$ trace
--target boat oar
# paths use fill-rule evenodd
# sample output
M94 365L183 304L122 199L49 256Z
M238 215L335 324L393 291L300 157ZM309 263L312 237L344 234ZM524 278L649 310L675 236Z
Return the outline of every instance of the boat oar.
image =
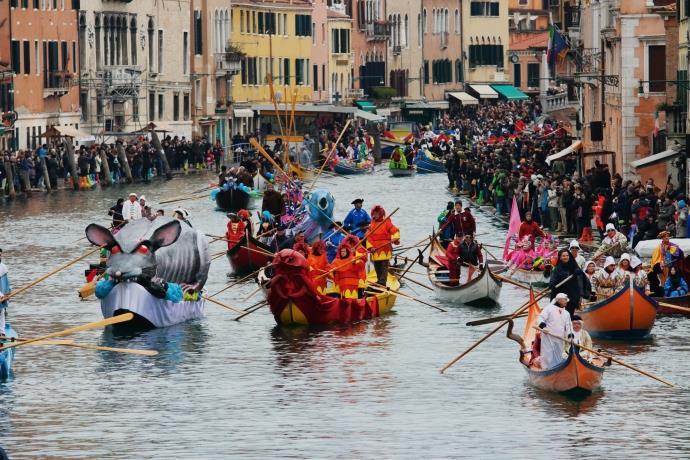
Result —
M433 290L433 288L418 281L412 278L407 276L396 275L394 276L399 276L399 277L404 279L415 284L428 290L434 291Z
M659 305L667 308L676 310L680 312L689 313L690 313L690 308L682 307L671 304L664 302L657 302L658 304Z
M399 290L395 290L388 287L385 287L377 283L368 283L367 288L372 288L381 292L390 292L394 294L417 302L431 307L443 312L446 312L447 310L437 306L401 292Z
M337 147L337 146L348 128L352 120L347 120L346 124L341 131L337 139L328 155L324 161L322 165L316 174L308 190L311 191L314 187L320 175L323 171Z
M246 309L244 314L238 316L233 320L238 321L248 315L255 312L268 305L268 303L265 299L264 301L258 303L253 306Z
M493 273L493 275L502 281L524 289L530 290L530 287L526 285L513 280L496 273Z
M100 346L89 344L76 343L70 340L61 340L43 340L29 344L33 346L46 345L63 346L100 351L104 351L121 353L148 356L155 356L159 354L159 352L155 350L132 349L128 348L119 348ZM15 339L15 341L22 342L28 339ZM3 339L11 339L6 337Z
M262 286L260 284L259 287L246 296L243 300L245 301L252 297L259 292L262 288Z
M71 261L44 275L24 286L16 290L9 293L5 296L3 300L6 301L23 292L38 284L51 276L52 276L82 260L101 249L100 246L88 251L77 258L72 260Z
M101 328L111 325L122 323L132 320L134 318L134 314L130 312L115 316L98 321L85 324L49 334L39 337L26 340L0 344L0 350L17 347L49 339L65 336L84 331Z
M210 194L199 195L201 196L196 196L178 197L178 198L161 201L160 200L159 204L167 204L175 202L200 199L203 198L208 197L212 194L208 193Z
M550 288L548 287L541 291L535 296L534 300L530 299L524 304L512 313L508 319L504 320L496 327L452 360L439 371L443 373L452 366L477 347L483 342L489 338L501 329L531 305L542 298L550 292ZM570 275L558 284L556 289L571 279L575 275Z
M261 269L261 268L257 270L242 278L241 279L229 284L220 290L213 294L207 297L214 297L236 285L246 281L257 274Z
M675 387L675 385L668 381L636 367L626 363L608 354L594 350L582 345L573 343L573 344L579 348L598 355L609 360L648 377L660 382L670 387ZM572 343L571 341L563 337L543 329L538 328L536 325L532 327L542 333L558 339L566 343Z
M243 310L236 308L221 302L208 296L202 296L202 298L210 302L227 309L239 314L243 313Z
M516 316L506 315L479 320L468 322L467 321L466 326L476 326L498 322L506 320L511 320L519 318L526 317L528 313L524 312Z

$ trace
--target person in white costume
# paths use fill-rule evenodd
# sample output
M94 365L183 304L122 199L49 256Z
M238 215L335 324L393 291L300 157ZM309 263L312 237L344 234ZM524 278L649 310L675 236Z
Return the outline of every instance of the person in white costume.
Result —
M568 303L569 299L567 295L559 292L548 306L544 308L538 318L539 327L547 333L541 334L540 364L543 369L550 369L558 365L564 360L563 355L563 342L559 337L570 339L573 338L573 332L571 318L569 313L565 308Z

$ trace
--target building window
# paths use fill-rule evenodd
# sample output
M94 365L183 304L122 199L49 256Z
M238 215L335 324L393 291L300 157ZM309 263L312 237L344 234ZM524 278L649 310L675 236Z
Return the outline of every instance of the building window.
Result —
M159 94L158 97L158 117L159 121L164 119L164 94Z
M136 97L132 99L132 117L133 121L138 122L140 118L139 104L139 100L138 97Z
M75 58L77 54L76 51L76 42L72 41L72 53L71 57L72 67L72 71L75 75L77 71L76 58Z
M242 35L245 31L244 14L244 10L240 10L240 20L239 18L240 24L240 32Z
M296 36L303 36L301 37L311 36L312 32L311 23L311 15L304 15L297 14L295 17L295 31Z
M540 70L540 63L527 63L527 83L528 87L533 88L539 88Z
M180 115L179 99L180 99L179 93L174 93L173 96L173 120L175 121L179 121Z
M483 66L496 66L499 68L503 68L504 62L503 45L469 45L469 61L470 67Z
M284 59L283 62L283 84L286 85L290 85L290 60L288 59Z
M197 109L201 109L203 107L202 102L201 81L200 79L196 79L195 81L194 79L194 88L195 106Z
M459 83L464 81L463 63L460 59L456 59L455 63L456 81L457 82Z
M84 91L80 92L80 100L81 114L80 119L83 121L88 121L88 91Z
M31 64L30 55L30 42L28 41L23 41L23 70L25 75L29 75L31 72L31 67L30 62Z
M148 42L147 40L148 48L148 66L150 71L153 72L155 71L154 66L154 52L155 50L154 37L153 20L150 18L148 26Z
M68 66L69 59L68 52L68 44L65 40L60 43L61 45L61 55L62 59L61 64L61 68L56 70L67 70Z
M312 87L314 91L318 91L319 89L318 84L319 80L318 73L319 75L319 70L318 65L313 65L312 80Z
M39 44L38 40L34 40L34 59L35 65L36 75L40 75L40 64L39 66L40 61Z
M494 1L471 1L470 6L470 16L476 16L495 17L499 16L499 10L500 2Z
M202 22L202 12L199 10L194 10L194 31L195 43L194 45L195 55L203 55L203 45Z
M103 101L103 97L102 93L97 95L96 103L96 107L97 123L101 124L104 120L104 113L103 115L104 108Z
M149 92L148 105L148 115L149 121L151 121L155 120L155 92L151 91Z
M460 34L461 30L461 26L459 10L457 9L456 9L454 14L455 24L455 32L456 34Z
M131 61L132 65L137 65L137 31L136 20L133 18L130 24L130 29Z
M426 59L423 64L423 74L424 84L429 84L429 63Z
M183 119L186 121L190 119L190 97L189 93L184 93L183 100L183 115L184 113Z
M16 40L12 40L11 45L11 55L12 69L15 74L21 74L20 59L20 42Z
M432 75L433 83L439 84L443 84L452 82L452 68L451 61L447 59L442 60L436 60L432 62Z
M298 85L303 85L304 83L304 66L305 60L303 59L297 58L295 61L296 83Z
M648 48L648 79L650 80L649 87L649 92L664 92L666 89L666 49L665 45L650 45Z
M187 75L188 71L188 55L189 43L188 45L189 35L187 31L183 32L183 74Z
M332 29L332 52L337 53L350 54L350 29Z
M519 63L514 63L513 66L513 74L514 80L513 84L516 88L520 88L521 86L521 64Z

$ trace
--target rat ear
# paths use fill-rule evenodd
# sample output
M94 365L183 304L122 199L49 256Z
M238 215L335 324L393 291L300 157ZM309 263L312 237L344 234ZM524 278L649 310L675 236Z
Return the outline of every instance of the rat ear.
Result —
M155 230L155 231L149 241L151 249L153 252L162 247L168 246L176 242L180 235L182 229L179 221L173 220Z
M103 246L109 248L118 245L109 229L106 228L97 224L91 224L86 227L85 231L86 237L92 244L99 246Z

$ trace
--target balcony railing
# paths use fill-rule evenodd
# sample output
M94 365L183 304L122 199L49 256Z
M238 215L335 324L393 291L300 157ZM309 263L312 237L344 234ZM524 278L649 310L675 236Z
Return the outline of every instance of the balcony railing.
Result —
M215 53L216 71L217 74L222 74L230 76L239 74L241 67L242 54L231 52L223 52L219 53Z
M444 49L448 47L449 37L449 32L442 32L440 33L441 43L441 48Z
M375 21L367 24L366 35L367 41L385 41L389 39L390 35L390 26L389 22L385 21Z
M563 92L558 94L545 96L541 101L545 113L548 113L566 108L571 106L571 104L568 100L568 96L567 92Z
M76 85L78 81L77 76L67 71L52 71L47 74L44 81L43 97L60 96L67 94L72 86Z

